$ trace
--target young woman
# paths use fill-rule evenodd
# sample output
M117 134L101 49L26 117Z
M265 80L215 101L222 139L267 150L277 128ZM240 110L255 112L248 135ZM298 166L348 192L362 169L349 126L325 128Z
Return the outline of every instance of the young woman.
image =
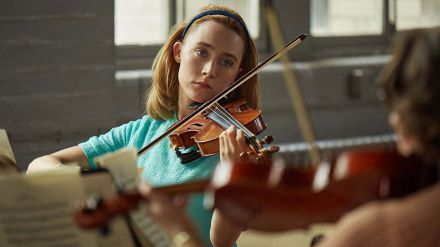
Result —
M429 161L434 162L440 167L440 101L440 75L437 71L440 66L440 27L426 29L421 29L402 32L396 41L395 49L392 60L385 66L382 76L382 86L386 94L386 101L391 110L389 117L390 122L398 137L398 151L404 155L416 154ZM365 246L380 247L403 247L407 246L430 247L440 246L440 182L439 182L417 193L404 198L370 203L349 213L336 223L333 231L318 244L319 247L361 247ZM182 207L177 205L168 197L152 190L148 185L141 185L140 190L145 196L151 199L153 207L149 210L172 234L181 240L182 246L199 247L197 234L191 229L189 220L183 215ZM167 208L181 216L172 218L180 220L173 221L165 210ZM179 238L180 232L187 232L186 238ZM240 201L235 198L234 205L240 205Z
M146 99L146 115L139 119L112 129L108 133L93 137L77 146L71 147L36 159L28 166L28 172L57 167L63 164L75 161L84 166L94 167L93 159L105 153L114 151L123 147L133 147L138 150L148 144L177 121L185 117L193 111L192 104L205 102L220 92L242 75L257 65L257 55L255 46L240 15L232 10L221 6L209 5L188 22L177 25L158 54L153 65L153 82ZM192 180L206 178L210 175L215 164L222 160L236 160L242 152L248 149L242 132L229 127L221 136L220 155L199 158L186 164L181 163L175 151L171 147L168 139L159 143L138 159L138 167L143 169L142 179L154 186L182 183ZM190 216L200 232L205 244L209 243L209 235L212 213L202 208L202 195L191 197L187 208ZM229 222L214 212L211 237L215 246L231 246L239 235L240 229L228 224ZM255 76L229 95L229 99L244 99L251 108L259 109L259 94L257 80Z

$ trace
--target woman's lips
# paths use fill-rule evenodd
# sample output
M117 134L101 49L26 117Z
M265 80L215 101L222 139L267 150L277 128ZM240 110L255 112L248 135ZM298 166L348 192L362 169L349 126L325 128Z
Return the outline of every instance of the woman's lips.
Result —
M212 87L206 82L194 82L195 85L199 87L208 89L212 89Z

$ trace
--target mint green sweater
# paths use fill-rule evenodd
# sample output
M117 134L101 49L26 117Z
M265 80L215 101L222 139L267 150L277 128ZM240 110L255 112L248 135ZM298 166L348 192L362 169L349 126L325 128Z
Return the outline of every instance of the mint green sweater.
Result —
M173 149L170 146L169 138L167 138L156 145L151 149L139 157L137 165L144 170L142 176L145 181L154 186L159 186L182 183L189 181L202 179L210 176L214 167L219 161L219 155L207 157L203 157L189 163L181 164ZM106 153L115 151L123 147L134 147L137 151L148 144L177 121L176 117L167 121L156 120L146 115L140 119L122 125L111 129L108 133L98 136L92 137L87 141L79 144L87 157L92 167L94 167L93 159L96 157ZM202 204L203 198L201 194L191 196L187 207L189 215L198 227L199 231L206 242L210 244L209 237L210 225L212 216L212 212L204 209Z

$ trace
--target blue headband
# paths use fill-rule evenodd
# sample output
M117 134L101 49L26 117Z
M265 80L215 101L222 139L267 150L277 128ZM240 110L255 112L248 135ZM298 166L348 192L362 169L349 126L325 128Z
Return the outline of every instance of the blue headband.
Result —
M245 24L239 17L227 11L221 10L209 10L201 13L200 13L191 19L191 20L186 26L181 35L181 40L183 40L185 36L185 35L192 24L197 20L205 16L210 15L221 15L226 16L231 18L239 24L241 24L240 25L246 34L249 39L249 34Z

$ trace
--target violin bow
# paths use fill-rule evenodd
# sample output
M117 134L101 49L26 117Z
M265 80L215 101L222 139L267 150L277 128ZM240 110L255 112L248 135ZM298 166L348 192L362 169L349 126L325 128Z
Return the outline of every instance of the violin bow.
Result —
M293 71L289 67L290 61L288 56L283 56L279 58L283 66L283 73L285 80L284 80L289 93L294 112L296 113L298 125L305 140L309 146L308 153L312 164L318 164L320 161L320 155L317 146L313 129L308 114L304 105L304 101L301 92L297 79ZM279 49L284 44L284 40L278 19L278 16L274 4L272 0L265 0L265 14L269 28L271 40L274 48Z
M209 108L219 100L234 90L255 75L260 71L266 66L285 54L287 52L301 43L307 36L307 34L301 34L293 39L289 42L285 44L282 48L270 56L251 70L232 83L226 88L215 96L201 105L194 111L174 125L172 126L159 136L151 142L142 148L137 152L137 155L140 156L168 136L173 132L194 118L200 113L204 111Z

